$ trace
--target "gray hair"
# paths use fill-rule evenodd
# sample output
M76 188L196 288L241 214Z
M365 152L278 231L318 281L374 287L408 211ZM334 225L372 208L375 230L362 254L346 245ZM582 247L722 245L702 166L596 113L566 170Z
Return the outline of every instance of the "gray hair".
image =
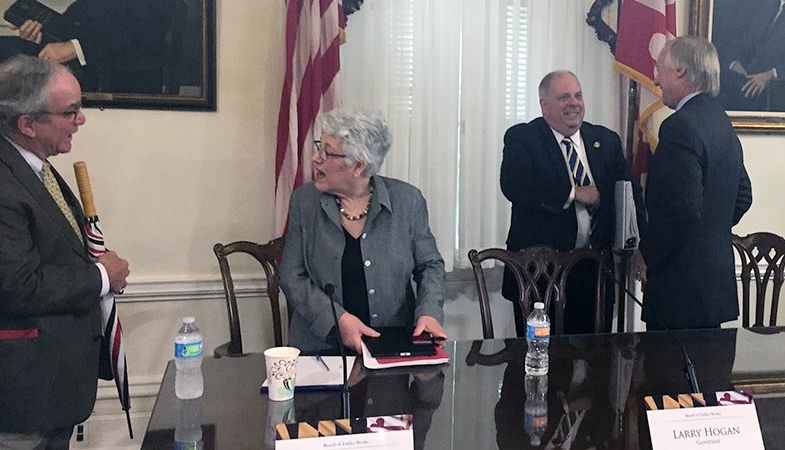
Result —
M368 164L362 176L370 177L376 174L380 168L388 151L391 147L392 139L385 120L381 114L377 112L371 113L336 109L321 114L318 119L322 132L334 137L341 142L341 150L348 156L347 165L364 161Z
M6 134L18 131L16 122L19 116L29 114L36 120L40 119L48 109L49 93L48 87L52 79L58 74L69 69L57 63L26 55L17 55L0 64L0 134Z
M715 96L720 92L720 66L717 51L713 44L705 38L696 36L681 36L666 43L667 52L663 61L666 67L672 70L684 68L690 87Z
M568 74L573 76L577 80L579 79L574 73L568 70L557 70L546 74L539 84L538 91L539 98L542 99L548 96L551 86L552 81L557 77Z

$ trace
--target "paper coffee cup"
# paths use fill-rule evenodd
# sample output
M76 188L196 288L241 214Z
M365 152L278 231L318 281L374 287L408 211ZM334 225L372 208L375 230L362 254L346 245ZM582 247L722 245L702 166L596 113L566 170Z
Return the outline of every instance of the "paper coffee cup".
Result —
M300 350L293 347L274 347L264 351L267 373L268 396L270 400L277 401L283 401L293 398L296 381L296 365Z

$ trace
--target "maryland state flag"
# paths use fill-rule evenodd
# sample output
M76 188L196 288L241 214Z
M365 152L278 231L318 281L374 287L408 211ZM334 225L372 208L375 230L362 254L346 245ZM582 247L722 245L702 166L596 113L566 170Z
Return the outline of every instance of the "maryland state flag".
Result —
M632 150L633 160L633 169L640 180L648 170L648 158L652 149L657 146L657 137L650 120L655 111L663 107L660 90L654 83L654 71L656 60L666 41L674 38L676 33L676 0L625 0L621 3L614 66L615 70L640 84L640 97L635 128L635 144Z

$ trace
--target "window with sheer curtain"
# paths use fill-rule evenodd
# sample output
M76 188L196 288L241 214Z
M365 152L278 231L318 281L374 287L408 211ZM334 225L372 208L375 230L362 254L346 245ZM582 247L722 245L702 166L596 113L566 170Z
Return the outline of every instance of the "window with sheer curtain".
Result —
M504 246L509 222L509 204L499 190L499 175L505 130L514 124L540 116L537 87L544 74L556 69L571 69L582 80L587 120L619 130L619 77L611 70L612 55L584 20L593 0L365 0L361 10L348 17L347 42L341 48L342 95L345 108L381 111L387 118L394 142L380 173L418 186L428 202L431 226L448 271L468 265L468 249Z

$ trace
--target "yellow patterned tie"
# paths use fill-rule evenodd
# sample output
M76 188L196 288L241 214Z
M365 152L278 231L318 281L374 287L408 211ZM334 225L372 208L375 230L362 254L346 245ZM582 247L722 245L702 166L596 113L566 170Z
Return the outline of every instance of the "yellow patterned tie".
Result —
M54 175L51 170L51 165L44 159L42 169L43 175L42 177L44 185L67 220L78 237L82 240L82 236L76 220L65 199Z

